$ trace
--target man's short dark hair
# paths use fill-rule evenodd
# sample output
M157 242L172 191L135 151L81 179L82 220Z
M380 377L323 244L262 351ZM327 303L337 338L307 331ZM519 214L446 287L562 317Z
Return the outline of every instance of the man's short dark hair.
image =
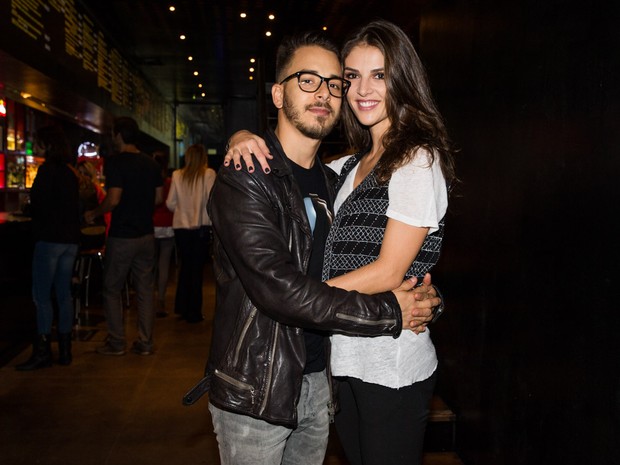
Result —
M125 144L130 144L135 145L138 143L140 134L139 127L137 123L133 118L129 117L119 117L115 119L113 127L113 135L115 136L120 133L123 140Z
M276 82L279 82L286 77L283 74L293 58L294 53L301 47L310 46L317 46L332 52L338 57L339 53L338 47L323 33L312 31L284 37L277 50L276 57Z

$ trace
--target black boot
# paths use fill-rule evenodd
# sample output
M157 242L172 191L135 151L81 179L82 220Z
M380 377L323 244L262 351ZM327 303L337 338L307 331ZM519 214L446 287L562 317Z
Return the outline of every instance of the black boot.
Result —
M70 365L72 361L71 345L72 343L72 333L58 333L58 346L59 350L58 357L58 363L61 365Z
M51 342L50 334L43 334L38 336L33 345L33 353L29 360L16 366L16 370L21 371L29 371L51 366L52 365Z

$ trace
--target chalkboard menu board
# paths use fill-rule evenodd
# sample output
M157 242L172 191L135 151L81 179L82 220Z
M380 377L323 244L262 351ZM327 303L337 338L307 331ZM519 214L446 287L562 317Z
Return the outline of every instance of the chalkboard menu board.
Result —
M165 106L157 94L123 56L118 49L108 43L108 39L92 17L84 10L80 3L74 0L0 0L0 48L34 68L70 86L100 105L101 92L115 104L129 110L138 118L148 122L156 129L163 131L165 126L170 123Z

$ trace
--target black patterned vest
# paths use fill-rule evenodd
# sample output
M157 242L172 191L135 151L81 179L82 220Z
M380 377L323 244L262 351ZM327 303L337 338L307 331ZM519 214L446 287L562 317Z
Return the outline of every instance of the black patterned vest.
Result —
M386 215L389 202L388 190L389 181L382 185L378 184L373 170L353 191L339 209L333 221L325 246L325 257L322 276L324 281L356 269L375 261L379 254L388 219ZM419 253L407 272L406 277L423 277L438 261L442 242L445 217L440 220L438 230L426 236ZM349 172L355 167L364 154L358 153L350 158L343 166L336 188L340 189Z

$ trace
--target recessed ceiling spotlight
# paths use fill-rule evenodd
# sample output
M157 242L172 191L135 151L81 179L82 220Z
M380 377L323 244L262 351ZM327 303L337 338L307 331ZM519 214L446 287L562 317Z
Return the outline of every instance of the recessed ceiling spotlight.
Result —
M250 62L253 63L255 63L256 59L255 61L255 58L250 58Z
M253 76L249 76L249 80L253 80L255 78Z
M327 31L327 26L323 26L322 30L323 28L323 31Z
M202 82L201 84L200 82L198 85L199 88L202 88L203 86Z
M188 61L192 61L193 60L193 56L188 56Z
M170 5L172 6L169 6L169 11L174 12L176 9L174 5Z
M243 13L240 13L240 17L244 19L247 18L247 14L245 12L241 12Z
M204 98L206 95L204 92L200 94L202 95L201 96Z
M273 14L269 14L268 17L269 20L273 20L275 19L275 15Z
M185 40L186 38L187 37L183 34L182 34L179 36L180 40Z
M271 37L272 33L270 31L266 31L265 35L268 37Z
M194 73L194 76L198 76L199 74L199 72L198 71L194 71L193 75Z
M249 71L253 73L255 70L252 66L251 68L250 66Z

